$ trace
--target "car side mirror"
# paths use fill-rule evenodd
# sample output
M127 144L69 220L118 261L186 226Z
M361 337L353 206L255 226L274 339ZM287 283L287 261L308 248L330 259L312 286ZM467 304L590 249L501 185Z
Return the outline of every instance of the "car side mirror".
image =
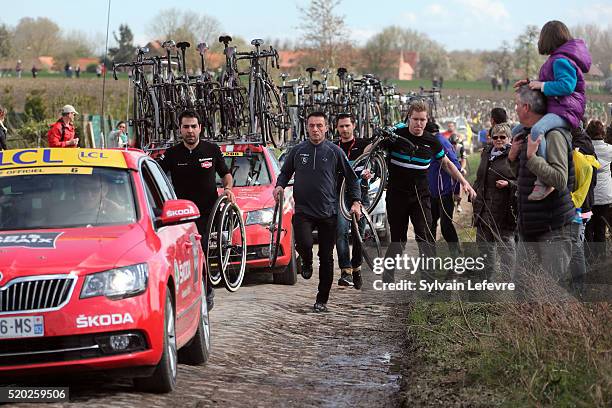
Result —
M161 216L157 217L155 220L156 227L175 225L193 221L201 216L198 208L192 201L180 199L169 200L164 203Z

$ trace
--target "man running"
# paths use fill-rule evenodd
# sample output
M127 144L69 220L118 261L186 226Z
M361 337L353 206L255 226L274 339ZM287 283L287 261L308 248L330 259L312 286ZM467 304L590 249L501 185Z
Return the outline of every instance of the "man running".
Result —
M341 149L325 138L328 129L325 114L321 112L311 112L307 118L307 129L309 138L291 149L282 167L274 192L274 197L277 202L280 194L287 185L291 177L295 174L293 193L295 204L295 213L292 220L295 237L296 248L302 260L302 276L308 280L313 274L313 238L312 233L315 227L318 231L319 250L318 254L320 263L318 293L313 308L314 312L325 312L333 279L333 251L336 235L338 204L338 173L342 174L347 183L349 199L351 203L351 213L361 216L360 194L356 175Z

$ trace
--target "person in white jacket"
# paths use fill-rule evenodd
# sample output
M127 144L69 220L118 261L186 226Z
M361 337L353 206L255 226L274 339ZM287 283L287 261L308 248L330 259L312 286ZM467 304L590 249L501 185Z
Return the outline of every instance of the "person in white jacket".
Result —
M585 238L587 242L602 243L595 245L591 251L592 255L596 257L604 255L606 252L605 236L606 228L611 228L612 224L612 176L611 172L612 152L612 146L604 141L605 133L605 129L603 123L598 120L592 120L588 125L586 131L593 143L597 159L601 166L597 171L597 179L594 191L594 200L592 208L593 216L586 227Z

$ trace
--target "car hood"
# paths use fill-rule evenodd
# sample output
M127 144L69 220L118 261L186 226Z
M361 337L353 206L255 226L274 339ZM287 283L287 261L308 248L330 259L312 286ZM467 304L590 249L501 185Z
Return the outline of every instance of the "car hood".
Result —
M4 276L4 282L9 278L33 274L64 274L70 272L83 274L110 269L114 267L121 256L136 245L145 239L144 232L138 223L128 225L95 227L85 228L74 228L59 230L37 230L4 232L0 233L3 242L0 246L0 271ZM4 242L7 236L13 235L19 238L11 238L13 243Z
M244 212L248 212L265 208L274 207L273 191L275 186L271 185L267 185L265 186L239 187L234 187L232 191L235 194L238 207Z

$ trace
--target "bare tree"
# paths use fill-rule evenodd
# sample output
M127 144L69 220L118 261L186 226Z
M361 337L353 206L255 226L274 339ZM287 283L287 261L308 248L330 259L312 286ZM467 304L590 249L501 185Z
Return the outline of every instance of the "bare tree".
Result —
M397 74L396 70L401 51L408 52L419 52L419 58L418 75L423 78L430 78L434 76L449 76L451 72L450 61L447 53L443 46L430 38L425 34L410 29L406 29L396 26L389 26L369 39L365 45L363 53L366 70L385 76L396 78Z
M586 42L592 57L593 64L599 67L606 77L612 75L612 66L610 62L612 59L612 26L609 26L605 29L593 24L575 26L571 28L572 35L576 38L581 38Z
M35 19L30 17L24 17L18 23L14 31L14 51L16 55L22 55L32 57L37 57L43 55L52 55L57 48L62 39L60 27L53 21L45 17L39 17Z
M163 40L172 39L176 41L188 41L196 44L203 41L212 44L216 41L221 29L221 24L216 18L206 15L172 8L160 11L149 24L147 30L148 35L153 39Z
M310 4L307 8L297 7L301 14L302 23L299 27L303 32L303 39L307 45L314 51L318 58L320 64L328 66L336 66L337 49L347 43L348 31L344 20L344 16L336 15L334 10L341 2L341 0L311 0Z
M212 50L218 50L217 39L221 30L221 24L216 18L203 14L171 8L160 11L148 25L147 32L152 39L163 41L171 39L177 42L182 41L190 42L192 47L186 54L188 68L196 70L200 60L195 50L196 45L201 42L207 42Z
M524 72L525 76L529 78L537 73L542 61L542 57L540 57L537 48L537 42L539 35L539 31L537 27L533 25L528 25L523 33L517 37L515 41L516 45L515 50L515 63L517 68L521 68Z

